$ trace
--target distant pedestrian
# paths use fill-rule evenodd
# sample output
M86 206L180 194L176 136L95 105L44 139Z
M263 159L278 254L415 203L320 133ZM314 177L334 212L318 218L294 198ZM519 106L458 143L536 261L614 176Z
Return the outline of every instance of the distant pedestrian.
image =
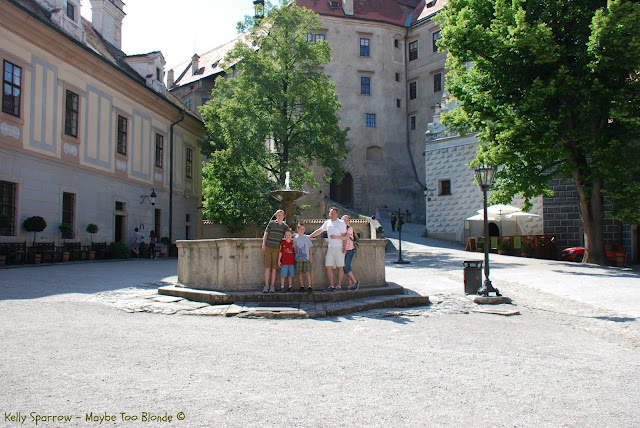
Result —
M294 238L295 256L295 271L299 274L300 286L300 292L304 291L304 277L306 274L307 280L307 290L310 294L312 291L312 280L311 269L313 261L312 252L313 243L309 236L305 234L305 226L302 222L297 225L297 234Z
M143 241L143 235L140 233L138 228L136 226L134 236L132 241L131 248L136 257L139 257L139 249L140 245Z
M391 227L393 232L395 232L396 228L397 218L394 212L391 217Z
M376 205L376 208L374 218L375 220L379 221L381 217L380 216L379 209Z
M288 278L288 291L293 293L293 287L292 285L295 272L295 249L291 231L288 227L285 232L284 238L281 242L279 252L278 263L281 269L280 271L281 283L281 292L285 292L285 278Z
M149 251L150 255L149 255L151 259L155 259L156 255L155 256L155 251L157 240L157 238L154 230L153 229L150 233L149 240Z

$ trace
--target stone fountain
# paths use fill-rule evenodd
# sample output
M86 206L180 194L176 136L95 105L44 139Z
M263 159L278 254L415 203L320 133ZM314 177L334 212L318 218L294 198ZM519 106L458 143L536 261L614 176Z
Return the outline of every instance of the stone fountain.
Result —
M304 196L307 192L300 190L296 190L290 189L290 173L288 170L285 175L285 188L270 192L272 197L280 202L280 209L284 210L287 225L294 231L296 230L295 211L295 201Z

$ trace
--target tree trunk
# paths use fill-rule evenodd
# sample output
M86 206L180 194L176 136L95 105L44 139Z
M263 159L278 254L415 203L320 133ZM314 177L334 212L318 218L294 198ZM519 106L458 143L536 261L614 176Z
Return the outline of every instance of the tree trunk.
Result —
M604 212L604 204L601 191L602 187L602 181L598 180L592 184L591 191L587 193L589 187L582 183L578 174L574 174L574 181L579 197L579 208L584 230L585 242L585 255L583 259L583 263L592 263L600 265L606 265L608 261L605 253L603 228Z

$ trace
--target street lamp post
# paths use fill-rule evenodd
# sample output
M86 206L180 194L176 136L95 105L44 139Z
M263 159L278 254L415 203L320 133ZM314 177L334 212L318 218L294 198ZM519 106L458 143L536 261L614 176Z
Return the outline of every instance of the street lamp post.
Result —
M483 165L475 168L475 173L476 179L483 192L484 224L484 269L485 279L482 288L478 292L479 295L489 296L489 293L494 292L497 296L501 296L498 290L493 287L489 277L489 245L488 221L487 198L487 193L488 189L492 184L495 172L496 172L495 168L488 165Z

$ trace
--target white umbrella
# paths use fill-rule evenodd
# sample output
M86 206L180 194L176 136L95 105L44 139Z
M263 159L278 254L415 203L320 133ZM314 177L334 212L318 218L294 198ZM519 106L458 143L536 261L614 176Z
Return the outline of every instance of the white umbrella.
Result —
M470 221L476 220L480 220L480 221L484 220L484 214L485 213L481 212L477 214L467 218L464 220L472 220ZM489 221L493 220L497 220L499 218L495 215L490 213L488 213L488 219Z
M488 215L500 216L503 215L517 212L521 212L520 208L514 206L501 204L498 204L487 207ZM481 209L476 212L482 213L484 209Z
M515 212L513 212L506 214L504 214L497 217L501 219L503 218L508 219L515 219L516 223L516 234L518 234L518 218L529 218L538 217L540 216L536 214L519 211Z

